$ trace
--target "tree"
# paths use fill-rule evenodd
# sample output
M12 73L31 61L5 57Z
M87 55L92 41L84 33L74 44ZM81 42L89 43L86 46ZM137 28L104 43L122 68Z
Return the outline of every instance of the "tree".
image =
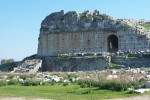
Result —
M14 59L2 59L1 62L1 64L6 64L14 62Z

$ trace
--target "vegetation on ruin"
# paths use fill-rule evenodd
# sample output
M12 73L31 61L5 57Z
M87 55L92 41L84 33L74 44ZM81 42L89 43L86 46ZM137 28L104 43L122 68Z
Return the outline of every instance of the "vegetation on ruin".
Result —
M79 14L80 18L86 18L86 15L81 13Z
M98 15L95 15L94 14L93 19L102 19L102 17Z
M116 66L122 66L122 64L119 64L112 62L108 64L112 67L110 68L114 68Z
M129 24L124 23L124 27L127 28L131 28L131 26L127 25Z
M121 24L121 21L117 21L116 24Z
M96 20L97 19L101 19L103 18L99 15L90 15L86 16L86 14L83 14L81 13L79 14L80 18L92 18Z
M148 54L129 54L127 55L115 55L115 57L122 58L132 59L141 58L150 58L150 55Z
M129 54L128 57L129 58L150 58L150 55L148 54L143 54L137 55L133 54Z
M72 54L67 54L65 55L59 55L58 58L60 59L71 58L75 58L79 57L84 58L93 58L102 57L102 55L97 55L91 54L87 55L77 54L78 55Z
M142 25L145 29L150 30L150 24L141 24L141 27Z

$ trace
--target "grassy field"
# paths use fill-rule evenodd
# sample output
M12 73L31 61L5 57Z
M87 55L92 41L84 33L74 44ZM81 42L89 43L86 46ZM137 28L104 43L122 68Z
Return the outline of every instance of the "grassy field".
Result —
M91 92L89 93L86 92L90 89L88 88L80 88L80 86L78 85L71 85L63 86L62 84L60 85L56 84L58 85L54 85L36 86L30 86L12 85L4 86L0 87L0 97L5 96L14 96L19 97L36 98L43 98L59 100L98 100L105 99L120 98L132 96L138 95L136 94L129 94L128 91L118 92L111 91L107 90L100 90L96 88L91 88Z

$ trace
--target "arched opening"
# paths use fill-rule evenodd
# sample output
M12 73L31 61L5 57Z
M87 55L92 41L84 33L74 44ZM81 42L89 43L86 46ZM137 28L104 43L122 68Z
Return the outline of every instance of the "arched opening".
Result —
M108 42L108 52L112 53L116 53L118 50L118 37L115 35L110 35L107 40Z

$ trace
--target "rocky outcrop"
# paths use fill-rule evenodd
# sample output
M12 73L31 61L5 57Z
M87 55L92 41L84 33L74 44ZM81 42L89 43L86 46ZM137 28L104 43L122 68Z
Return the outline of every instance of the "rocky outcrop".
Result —
M124 27L123 23L119 20L116 20L109 16L105 14L100 14L100 12L96 10L94 12L86 11L82 13L77 13L76 11L72 11L65 13L63 10L59 12L55 12L46 17L42 22L40 32L41 30L41 33L59 32L69 32L82 31L93 30L106 29L106 28L110 30L113 29L119 29Z

